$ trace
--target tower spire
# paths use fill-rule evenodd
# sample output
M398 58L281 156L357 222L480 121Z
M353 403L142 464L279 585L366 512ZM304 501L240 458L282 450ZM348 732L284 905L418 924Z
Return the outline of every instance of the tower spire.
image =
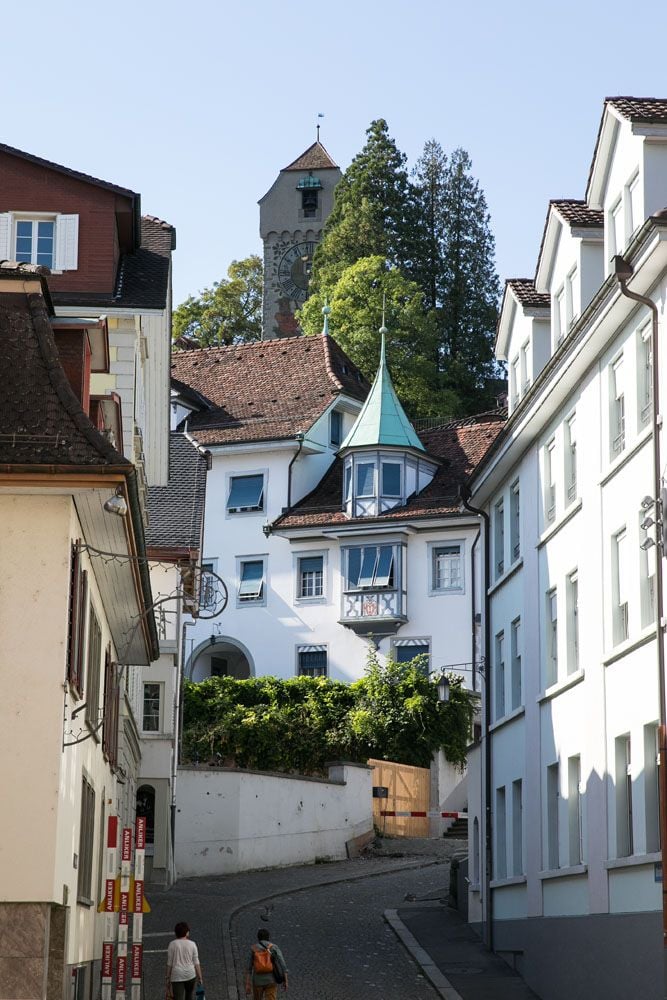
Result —
M324 318L323 323L322 335L329 336L329 316L331 312L331 309L328 305L328 300L325 296L325 303L322 309L322 313Z

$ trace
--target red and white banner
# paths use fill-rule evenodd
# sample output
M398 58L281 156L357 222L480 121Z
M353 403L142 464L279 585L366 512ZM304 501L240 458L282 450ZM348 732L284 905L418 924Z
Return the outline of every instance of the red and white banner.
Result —
M379 815L390 817L399 817L422 818L430 817L460 819L468 819L468 812L445 812L423 811L403 811L381 810Z
M146 835L146 817L137 817L135 823L134 896L131 905L133 915L133 937L131 971L131 1000L141 1000L142 963L143 959L143 946L142 942L143 920L145 857Z
M112 1000L113 974L113 946L115 935L114 891L117 866L118 832L118 817L110 816L107 823L107 834L105 850L105 891L103 948L102 967L101 1000Z

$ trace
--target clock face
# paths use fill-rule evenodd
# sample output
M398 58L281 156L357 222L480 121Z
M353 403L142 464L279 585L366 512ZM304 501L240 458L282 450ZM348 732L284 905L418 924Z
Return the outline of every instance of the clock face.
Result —
M284 253L278 264L277 276L281 291L289 298L301 303L306 300L313 255L317 244L311 241L294 244Z

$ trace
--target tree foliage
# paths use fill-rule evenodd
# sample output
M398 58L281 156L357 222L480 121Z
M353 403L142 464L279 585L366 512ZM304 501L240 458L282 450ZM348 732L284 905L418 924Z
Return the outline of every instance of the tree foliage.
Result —
M463 689L460 678L453 678L449 703L438 709L435 685L428 679L421 657L407 665L390 661L383 666L371 652L365 676L351 685L322 678L297 677L286 680L267 677L238 680L228 677L213 677L201 683L186 682L184 696L183 756L185 760L214 762L225 765L309 774L322 773L328 760L341 759L364 762L370 757L427 767L434 753L442 747L451 763L464 766L473 712L472 696Z
M254 255L239 261L233 261L228 268L227 277L202 291L198 297L191 296L173 311L173 336L176 347L183 346L207 347L243 343L259 340L262 334L262 306L263 266L259 256Z
M325 296L332 307L331 330L361 370L372 376L377 363L368 370L369 316L373 312L371 288L362 289L360 282L366 277L382 286L391 298L390 277L398 272L407 285L404 297L411 309L394 311L393 318L403 325L399 341L411 336L410 367L421 371L410 396L399 390L415 416L472 414L493 405L501 372L492 358L500 286L494 264L495 247L485 195L472 175L470 157L460 148L448 157L436 139L429 140L409 179L404 155L389 135L386 120L372 121L364 148L354 159L336 189L335 202L314 257L310 288L311 296L298 317L307 334L321 331L320 312ZM385 261L384 277L377 278L377 257ZM415 308L418 288L422 293L419 317ZM402 354L394 369L404 367ZM404 328L407 322L413 323L410 335ZM374 331L377 359L377 326ZM371 258L375 263L361 266Z

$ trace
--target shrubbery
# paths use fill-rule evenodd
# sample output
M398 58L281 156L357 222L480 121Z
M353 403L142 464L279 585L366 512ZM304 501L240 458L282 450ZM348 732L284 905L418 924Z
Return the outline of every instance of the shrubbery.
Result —
M434 752L442 747L449 761L463 768L475 703L459 677L450 676L450 701L439 708L435 686L426 674L424 656L402 665L390 660L385 665L371 652L364 678L351 684L320 678L299 677L281 680L271 676L239 680L228 677L213 677L201 683L185 682L184 695L183 762L202 762L247 768L315 774L323 773L326 761L337 760L364 762L371 757L428 768Z

